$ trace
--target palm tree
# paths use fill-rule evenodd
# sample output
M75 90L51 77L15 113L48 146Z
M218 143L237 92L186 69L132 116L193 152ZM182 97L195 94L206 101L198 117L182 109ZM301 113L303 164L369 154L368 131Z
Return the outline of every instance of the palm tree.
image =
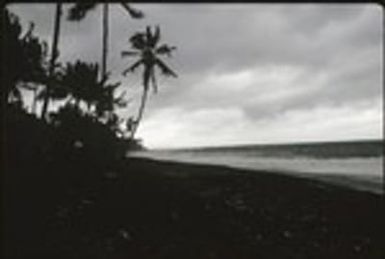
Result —
M58 2L56 5L55 20L54 29L51 57L50 61L48 74L49 78L52 78L56 64L55 65L56 60L59 55L58 48L58 44L60 32L60 26L62 10L62 3ZM51 83L49 81L46 85L46 93L44 97L44 101L41 116L42 119L45 119L48 107L50 92Z
M108 4L107 2L103 4L103 44L102 51L101 74L101 79L107 75L107 67L108 45ZM95 8L99 4L95 3L86 3L78 2L72 6L69 10L68 16L68 20L73 21L79 21L85 18L88 12ZM132 18L138 19L144 16L142 12L138 10L134 9L128 4L124 2L120 2L121 6L125 9Z
M60 90L65 91L70 95L69 103L74 102L75 107L79 110L82 101L86 105L88 114L92 115L93 114L99 118L104 117L105 114L113 111L116 106L121 107L125 107L124 92L118 97L114 97L114 91L121 83L107 84L108 78L98 79L99 68L97 64L87 63L78 60L73 64L68 62L60 81L61 87L56 88ZM57 91L57 95L61 94Z
M80 102L84 101L89 112L95 99L93 95L96 91L98 87L99 83L97 78L98 76L98 64L89 64L82 62L78 60L74 64L70 63L67 63L61 82L62 88L67 90L70 96L69 102L74 101L77 108L79 108Z
M110 84L104 84L104 82L102 86L97 93L97 101L95 107L95 113L98 118L100 118L107 117L107 121L109 120L113 120L114 118L114 110L117 106L117 108L122 108L126 106L128 102L124 100L124 95L125 97L126 92L122 92L118 97L114 97L115 90L119 87L120 83Z
M153 32L148 25L145 32L138 32L129 39L133 50L126 51L122 51L122 57L139 57L139 59L124 71L122 75L126 75L129 72L134 72L139 66L143 66L143 75L142 73L143 81L143 91L137 117L130 126L132 129L130 139L133 140L144 112L149 88L151 84L155 93L157 92L157 85L155 72L158 67L161 73L166 76L177 77L176 73L167 66L160 58L160 56L166 55L170 57L172 51L176 49L176 47L163 44L159 46L160 34L160 29L158 25Z

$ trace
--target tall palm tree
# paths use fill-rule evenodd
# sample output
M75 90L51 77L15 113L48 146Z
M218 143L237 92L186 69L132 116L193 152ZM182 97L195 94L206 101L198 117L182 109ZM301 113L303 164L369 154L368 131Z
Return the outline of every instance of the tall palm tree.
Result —
M155 93L157 92L156 72L156 68L159 68L161 73L166 76L177 77L177 74L162 61L160 57L164 55L171 56L172 51L176 49L176 47L165 44L159 45L160 35L160 29L158 25L153 31L148 25L145 32L138 32L131 37L130 40L132 50L126 51L122 51L122 57L138 57L138 60L125 70L122 75L125 75L130 72L134 72L139 66L143 67L142 79L143 81L143 91L137 117L134 121L134 125L131 125L132 127L130 139L133 140L144 112L150 83Z
M101 68L101 79L107 75L107 69L108 47L108 15L109 13L108 8L108 4L106 1L103 5L103 11L102 15L103 17L102 21L103 35L103 40ZM80 21L85 18L88 12L96 8L98 4L96 3L86 3L78 2L73 5L69 10L68 16L68 20L73 21ZM142 12L138 10L133 8L128 4L124 2L120 2L121 6L125 9L132 18L138 19L144 16Z
M62 2L61 4L60 2L56 4L55 21L54 27L53 40L51 52L51 57L49 65L49 68L48 75L51 79L54 73L55 65L56 60L59 55L58 48L58 44L60 32L60 26L62 10ZM46 85L46 94L45 94L43 106L41 116L42 119L45 119L48 107L50 92L50 83L49 81Z

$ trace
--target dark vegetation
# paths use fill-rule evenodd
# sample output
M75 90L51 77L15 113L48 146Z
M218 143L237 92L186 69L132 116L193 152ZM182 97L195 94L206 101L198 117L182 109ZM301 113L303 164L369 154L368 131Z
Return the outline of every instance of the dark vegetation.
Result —
M141 159L125 159L127 150L142 148L134 134L142 117L149 86L157 87L154 72L156 66L166 75L176 76L157 56L170 53L175 48L164 45L158 46L160 28L135 34L131 39L132 51L123 52L122 55L137 56L138 60L126 71L133 72L138 65L143 65L143 98L137 117L126 119L127 129L121 128L125 121L117 116L116 109L125 105L124 96L115 94L120 83L110 82L105 63L107 48L103 48L103 68L99 72L99 66L81 61L65 64L58 62L58 50L51 50L52 56L48 62L47 46L33 32L33 25L24 33L16 16L4 9L3 29L2 89L5 110L4 127L4 168L2 176L3 218L3 241L2 258L265 258L382 258L383 199L377 195L352 191L302 179L262 172L258 174L221 167L194 166L186 164L164 163ZM96 6L77 4L71 12L74 19L80 19ZM23 98L24 91L34 91L34 97L30 112L26 110ZM46 113L36 111L38 102L46 104ZM61 104L56 111L50 110L48 101ZM139 12L124 4L134 15Z
M64 64L60 63L60 52L58 48L60 39L60 29L64 10L62 3L56 4L55 20L51 50L48 49L48 44L39 39L34 33L35 25L31 22L28 29L23 29L18 16L12 13L6 8L1 9L3 18L1 23L2 37L2 78L1 82L4 113L3 157L5 161L3 175L5 219L6 254L15 256L19 253L22 259L28 255L28 247L35 247L34 240L40 240L45 230L43 226L47 219L43 216L51 214L61 199L67 199L71 189L85 189L98 177L116 177L108 171L119 165L129 150L143 149L140 139L135 139L127 122L132 123L132 119L126 121L118 116L116 109L126 107L125 93L117 95L118 82L110 82L107 66L108 4L104 4L102 70L99 65L78 60ZM74 3L68 10L68 20L81 20L89 10L94 8L95 4ZM144 14L123 2L122 6L132 18L141 18ZM33 91L32 104L27 108L25 95L29 91ZM131 39L133 45L138 36L143 34L138 32ZM41 112L37 110L39 102L41 106ZM49 108L55 106L56 110Z
M56 8L52 47L49 58L47 43L40 40L34 33L34 24L30 23L29 28L24 32L17 16L9 12L7 8L1 9L4 17L1 28L4 33L2 39L2 52L4 56L2 64L2 89L5 112L6 137L8 146L13 146L13 141L20 143L26 154L36 153L34 148L40 148L42 158L68 156L94 156L93 159L103 158L106 162L110 158L123 157L128 149L143 149L139 140L127 136L132 135L129 127L124 127L125 120L117 115L116 109L126 107L125 92L117 96L116 91L120 84L119 82L110 83L109 76L106 65L107 53L106 35L103 35L102 69L96 64L84 62L80 60L63 64L58 61L59 55L58 43L60 39L60 27L63 10L62 4L58 3ZM86 4L78 3L72 5L68 11L68 20L79 20L85 17L86 13L94 8L96 4ZM123 2L122 5L132 17L141 18L144 14ZM28 91L33 91L33 98L31 108L27 110L22 96ZM56 111L49 111L49 102L56 104ZM103 34L107 34L108 22L103 22ZM40 101L42 108L40 117L38 116L37 105ZM26 149L32 144L31 150Z

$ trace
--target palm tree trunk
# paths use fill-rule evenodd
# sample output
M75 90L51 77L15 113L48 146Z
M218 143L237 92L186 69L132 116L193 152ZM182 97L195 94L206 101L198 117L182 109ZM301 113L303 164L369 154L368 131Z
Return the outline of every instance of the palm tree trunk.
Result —
M54 71L55 66L55 62L58 56L58 44L60 32L60 25L62 10L62 3L58 3L57 2L56 7L54 30L52 48L51 57L49 67L49 77L52 78ZM49 82L46 86L46 94L44 98L44 101L41 116L42 119L45 119L48 108L49 98L50 88L50 84Z
M102 60L101 75L102 79L106 76L107 70L107 66L108 46L108 33L109 35L108 28L108 3L104 3L103 8L103 41Z
M132 132L131 133L130 139L133 140L134 140L134 137L140 122L143 116L146 103L147 99L148 91L148 87L145 87L143 91L142 97L141 100L141 104L139 108L137 119L135 121Z
M103 41L102 58L101 77L102 80L106 77L107 73L107 69L108 51L108 47L109 27L109 8L108 3L104 3L103 8ZM109 111L107 114L108 119L110 119L112 115L112 111Z

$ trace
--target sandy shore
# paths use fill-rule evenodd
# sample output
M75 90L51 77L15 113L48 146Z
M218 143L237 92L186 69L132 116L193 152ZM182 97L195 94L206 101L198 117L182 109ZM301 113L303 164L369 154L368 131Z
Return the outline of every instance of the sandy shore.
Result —
M90 178L90 172L77 176L62 185L67 194L56 197L53 190L48 202L44 195L39 196L41 200L34 203L34 208L46 208L29 212L30 221L26 224L22 218L13 220L9 226L11 232L24 231L22 240L9 240L10 249L15 258L146 258L331 258L383 258L383 196L368 192L358 191L310 179L304 179L286 175L235 169L226 167L155 161L147 159L131 158L106 171L97 172L98 177ZM32 226L34 218L41 223ZM19 217L23 206L16 212Z

